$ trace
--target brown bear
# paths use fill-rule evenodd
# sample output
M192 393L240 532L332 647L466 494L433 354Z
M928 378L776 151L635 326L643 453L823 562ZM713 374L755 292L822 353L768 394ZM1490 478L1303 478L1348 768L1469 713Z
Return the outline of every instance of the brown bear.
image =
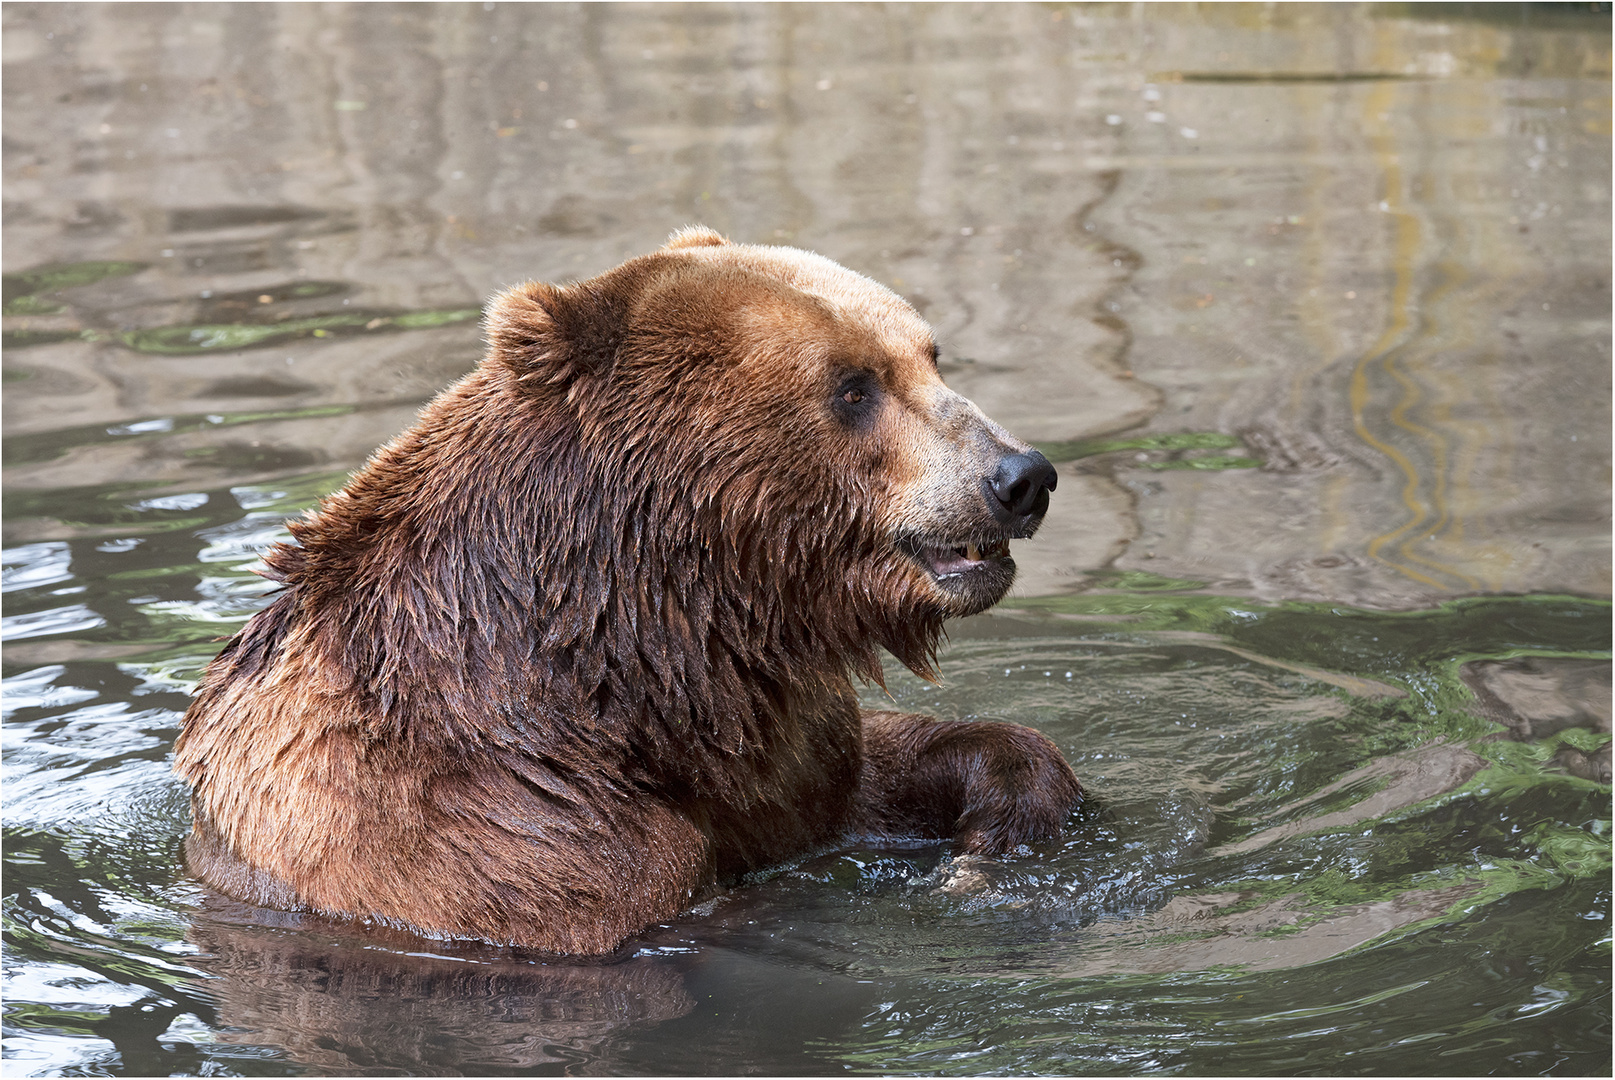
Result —
M296 540L268 553L266 575L285 586L213 660L185 717L174 766L193 787L189 867L220 891L251 904L356 919L433 937L476 938L557 953L604 953L740 875L865 837L951 838L958 853L1003 853L1054 836L1081 793L1069 767L1047 737L1021 726L859 710L851 677L881 679L880 647L929 678L944 619L981 612L1004 596L1015 573L1007 541L1034 533L1057 480L1050 463L941 382L931 328L895 293L822 257L796 249L732 244L708 229L688 228L656 252L574 285L524 284L495 298L486 317L488 356L291 531Z

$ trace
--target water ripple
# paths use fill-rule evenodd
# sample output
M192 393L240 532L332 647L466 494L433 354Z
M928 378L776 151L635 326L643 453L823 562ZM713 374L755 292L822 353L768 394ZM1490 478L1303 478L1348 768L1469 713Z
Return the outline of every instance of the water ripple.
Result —
M36 588L69 580L73 577L69 567L71 562L70 545L63 541L46 541L6 549L0 555L0 584L0 592L9 592L26 588Z
M107 620L82 604L17 615L7 615L0 619L0 641L13 641L60 634L79 633L105 626Z

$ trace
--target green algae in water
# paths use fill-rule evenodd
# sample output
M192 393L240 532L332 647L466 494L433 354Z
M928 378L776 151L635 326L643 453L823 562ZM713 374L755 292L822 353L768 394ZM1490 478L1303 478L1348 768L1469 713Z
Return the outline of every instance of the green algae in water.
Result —
M362 334L429 329L470 321L481 316L481 308L454 308L407 312L358 309L271 322L208 323L167 326L119 332L93 330L27 329L5 330L3 342L8 350L78 339L90 342L111 341L141 353L164 355L192 355L266 347L294 340L334 338ZM7 314L37 313L18 310ZM35 303L25 298L17 303Z
M0 347L9 350L56 343L71 340L96 340L94 332L66 330L42 330L20 329L0 331Z
M57 314L67 309L65 305L31 295L26 295L4 302L4 315L44 315Z
M1060 462L1122 451L1170 451L1220 449L1230 449L1241 445L1240 439L1218 432L1178 432L1119 439L1087 439L1037 444L1037 448L1052 461Z
M274 421L342 416L368 409L388 408L399 402L383 401L368 403L364 406L338 404L311 406L299 409L261 410L209 413L194 413L152 418L111 427L101 424L80 425L5 439L1 445L8 464L36 463L55 459L78 447L106 443L108 435L118 438L151 439L187 431L200 431Z
M1197 590L1206 587L1204 582L1188 579L1177 579L1138 570L1104 570L1090 572L1084 576L1098 588L1123 592L1144 592Z
M1212 471L1261 467L1262 463L1259 459L1242 456L1218 455L1176 458L1164 461L1142 463L1144 467L1154 470L1188 469Z
M1611 638L1611 602L1571 596L1473 597L1455 600L1433 609L1392 612L1371 611L1330 603L1286 602L1272 605L1208 595L1170 595L1141 596L1120 593L1017 599L1014 606L1035 612L1093 617L1120 616L1129 632L1145 629L1185 629L1217 634L1267 655L1335 667L1357 660L1365 666L1358 674L1377 674L1456 656L1571 655L1608 658Z
M477 319L482 312L479 307L401 313L358 310L269 323L245 323L173 326L126 332L116 336L121 343L139 352L173 355L185 355L260 347L307 337L321 338L341 334L372 333L391 329L404 330L431 328Z
M3 314L8 315L30 315L51 313L61 310L63 306L39 299L39 295L91 284L110 278L133 275L148 267L149 263L124 261L91 261L87 262L50 264L0 277L0 293L3 297Z
M1190 470L1213 471L1259 467L1264 463L1258 458L1247 455L1210 454L1202 451L1231 449L1243 445L1238 438L1215 432L1180 432L1147 435L1121 439L1087 439L1037 444L1036 448L1053 462L1064 462L1128 451L1147 456L1152 453L1165 452L1172 454L1169 458L1126 463L1153 470Z

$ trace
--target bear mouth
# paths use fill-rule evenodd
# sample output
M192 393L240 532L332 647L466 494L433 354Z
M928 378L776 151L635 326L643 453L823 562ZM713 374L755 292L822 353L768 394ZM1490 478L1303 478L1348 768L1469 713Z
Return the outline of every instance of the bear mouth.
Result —
M913 564L925 573L950 618L980 613L999 601L1008 591L1015 577L1016 565L1010 554L1009 538L1001 535L990 539L953 540L946 542L937 542L928 538L914 538L902 546Z
M916 544L913 553L918 561L939 582L961 577L985 570L1013 566L1008 541L1000 538L986 541L963 541L955 543L935 544Z

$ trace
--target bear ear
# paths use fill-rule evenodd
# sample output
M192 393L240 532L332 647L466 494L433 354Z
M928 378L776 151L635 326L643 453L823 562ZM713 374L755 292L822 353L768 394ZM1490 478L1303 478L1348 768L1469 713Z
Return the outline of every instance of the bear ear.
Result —
M597 286L596 282L585 282L563 288L544 283L531 282L506 291L493 299L484 318L490 357L511 367L523 381L554 383L568 381L580 375L602 373L611 367L623 336L629 299L619 290Z
M698 225L690 225L675 231L670 236L664 250L675 250L698 247L727 245L729 241L712 229Z

